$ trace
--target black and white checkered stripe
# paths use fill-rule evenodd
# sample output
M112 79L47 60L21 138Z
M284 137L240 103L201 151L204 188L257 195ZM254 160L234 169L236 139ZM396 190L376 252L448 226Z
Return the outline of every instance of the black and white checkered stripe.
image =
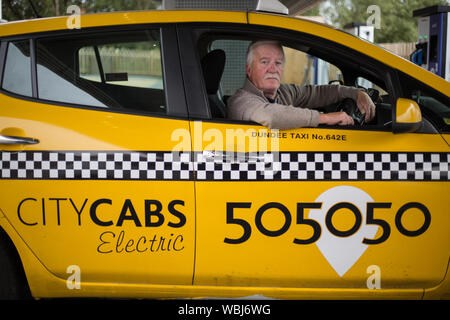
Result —
M416 152L272 152L251 154L208 152L165 152L161 151L143 152L97 151L33 151L11 152L2 151L0 155L0 179L111 180L189 180L212 181L344 181L450 181L450 153Z
M81 151L38 151L34 152L0 152L0 178L5 179L63 179L86 180L193 180L193 168L190 153L183 153L175 154L179 158L174 158L174 152L127 152Z

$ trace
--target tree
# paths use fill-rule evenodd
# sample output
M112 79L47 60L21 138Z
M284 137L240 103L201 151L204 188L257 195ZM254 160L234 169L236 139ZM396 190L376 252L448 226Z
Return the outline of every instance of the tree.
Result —
M78 5L82 10L82 12L90 13L115 11L136 10L146 10L155 9L161 2L161 0L3 0L2 3L3 15L3 19L9 21L29 19L39 17L49 17L54 16L67 15L66 9L71 5Z
M366 23L373 13L368 11L369 6L376 5L380 11L380 29L375 28L374 37L375 43L414 42L417 38L417 18L412 17L414 10L434 5L449 5L449 0L331 0L326 3L322 4L322 14L329 18L334 26L341 28L345 25L352 22L359 22Z

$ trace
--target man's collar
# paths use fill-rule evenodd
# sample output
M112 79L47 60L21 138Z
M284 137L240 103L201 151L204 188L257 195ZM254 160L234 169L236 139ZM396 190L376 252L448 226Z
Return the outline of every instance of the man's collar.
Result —
M264 98L268 101L269 101L268 99L261 90L256 87L250 80L248 77L246 77L243 88L244 90L259 96ZM277 92L277 96L271 100L276 100L276 99L278 95L278 89Z
M243 89L249 92L259 96L263 96L264 98L264 93L255 86L247 76L244 83Z

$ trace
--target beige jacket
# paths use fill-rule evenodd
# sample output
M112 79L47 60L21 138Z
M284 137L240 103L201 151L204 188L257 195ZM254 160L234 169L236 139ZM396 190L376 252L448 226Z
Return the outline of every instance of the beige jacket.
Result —
M261 91L247 78L242 89L237 90L235 94L228 99L228 118L235 120L253 121L258 123L271 129L290 129L304 127L314 127L318 126L319 118L319 111L308 109L322 107L337 102L345 98L351 98L357 100L358 89L351 87L337 85L299 86L292 84L281 84L278 90L274 103L270 103Z

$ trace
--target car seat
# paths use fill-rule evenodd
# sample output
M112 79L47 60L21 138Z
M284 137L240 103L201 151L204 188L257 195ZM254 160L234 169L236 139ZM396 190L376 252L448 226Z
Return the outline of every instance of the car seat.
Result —
M218 95L218 91L220 83L223 73L225 65L226 56L224 51L220 49L217 49L212 51L207 54L202 58L201 63L209 103L212 117L215 118L226 118L226 106L224 102L220 99Z

